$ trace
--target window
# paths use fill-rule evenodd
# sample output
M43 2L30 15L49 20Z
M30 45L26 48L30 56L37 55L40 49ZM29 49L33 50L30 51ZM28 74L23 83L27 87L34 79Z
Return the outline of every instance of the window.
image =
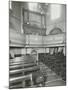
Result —
M51 20L54 20L60 18L61 14L61 5L59 4L51 4L50 8L51 8L50 12L51 10Z
M38 7L37 9L38 3L29 3L28 2L29 10L33 11L37 11Z
M9 9L12 10L12 1L9 1Z

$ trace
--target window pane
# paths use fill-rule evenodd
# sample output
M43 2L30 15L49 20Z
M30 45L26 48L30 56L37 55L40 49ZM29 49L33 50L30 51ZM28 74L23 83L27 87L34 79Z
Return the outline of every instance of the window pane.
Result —
M57 4L59 5L55 4L51 4L51 19L54 20L60 18L61 14L61 5Z

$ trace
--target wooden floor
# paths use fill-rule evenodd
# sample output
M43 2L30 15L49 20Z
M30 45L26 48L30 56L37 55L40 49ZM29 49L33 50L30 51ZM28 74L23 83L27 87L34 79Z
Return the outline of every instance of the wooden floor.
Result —
M60 76L59 76L49 68L44 64L42 63L38 64L40 65L40 68L41 72L45 74L46 73L47 78L45 84L45 86L49 87L52 86L65 86L66 85L65 80L64 82Z

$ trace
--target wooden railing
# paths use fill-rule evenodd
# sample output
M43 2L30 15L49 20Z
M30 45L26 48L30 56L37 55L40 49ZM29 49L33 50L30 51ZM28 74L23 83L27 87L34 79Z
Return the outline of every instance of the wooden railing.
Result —
M59 46L64 46L65 42L65 34L63 33L64 34L51 35L44 36L34 35L26 35L26 44L30 46L35 46L46 47L49 46L47 47L51 46L54 46L59 45L57 46L61 45Z
M41 36L39 35L27 35L14 32L11 32L11 29L10 31L10 46L24 47L48 47L61 46L65 46L66 41L65 34L65 33L54 35Z

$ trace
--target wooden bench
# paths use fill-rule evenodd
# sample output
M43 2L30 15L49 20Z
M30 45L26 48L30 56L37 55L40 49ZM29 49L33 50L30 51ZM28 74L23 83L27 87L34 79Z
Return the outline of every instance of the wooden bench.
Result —
M21 67L22 68L31 67L32 66L36 66L38 64L32 63L28 64L21 64L9 66L10 71L12 69L16 69Z
M31 63L23 62L17 62L13 63L10 63L9 66L17 65L22 64L20 65L29 64L32 63L30 64L34 63L37 64L34 62L29 62Z
M18 82L24 80L28 80L28 79L32 80L32 74L28 74L30 75L19 76L21 77L10 78L9 81L10 83L14 83L18 81Z
M25 87L25 82L26 80L30 80L31 84L30 86L34 85L33 84L32 78L32 74L28 74L30 75L19 76L21 77L10 78L9 80L9 84L10 84L9 88L15 88L13 87L18 88L19 86L19 85L17 86L18 85L13 85L13 83L22 82L22 84L20 84L20 88L21 87Z
M9 74L15 74L21 72L28 72L33 71L31 72L38 70L40 70L40 67L38 66L34 66L32 69L32 67L21 69L15 70L11 70L10 69Z
M66 57L62 54L58 55L60 54L52 55L47 54L49 55L43 54L39 54L39 59L41 60L38 60L44 63L46 64L44 65L46 65L50 68L57 74L61 76L63 78L67 77L65 75L65 74L62 73L66 73ZM43 59L43 60L42 61L42 59Z

